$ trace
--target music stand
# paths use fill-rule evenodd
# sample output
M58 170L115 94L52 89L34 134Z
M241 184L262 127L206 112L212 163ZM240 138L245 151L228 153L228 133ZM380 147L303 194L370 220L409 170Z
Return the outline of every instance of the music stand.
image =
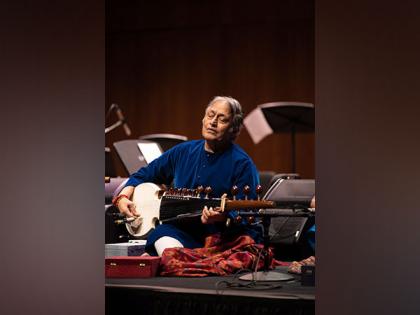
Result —
M244 118L244 124L254 143L258 143L267 136L273 133L291 132L291 149L292 173L296 173L296 151L295 136L296 132L313 132L315 124L315 114L314 105L310 103L296 102L272 102L259 105L248 115Z
M163 154L163 152L159 144L152 141L132 139L127 139L129 140L124 140L112 143L115 149L128 174L130 175L138 171L142 167L147 166L148 164L145 158L141 152L138 145L140 143L155 143L159 149Z
M301 217L305 221L296 222L296 231L298 232L293 235L296 242L300 235L307 217L313 215L310 211L295 211L298 209L308 209L313 196L315 195L315 181L311 179L304 180L300 179L285 179L279 178L275 184L270 187L263 199L275 201L279 208L275 209L262 209L257 212L261 216L263 221L263 240L264 270L256 272L249 273L239 277L240 280L255 281L286 281L294 279L292 275L285 273L269 270L269 262L268 252L270 240L270 226L272 217Z
M175 134L163 133L160 133L156 134L151 134L140 136L139 139L143 140L147 140L157 142L161 147L164 152L165 152L171 148L176 145L184 142L188 140L189 139L185 136Z

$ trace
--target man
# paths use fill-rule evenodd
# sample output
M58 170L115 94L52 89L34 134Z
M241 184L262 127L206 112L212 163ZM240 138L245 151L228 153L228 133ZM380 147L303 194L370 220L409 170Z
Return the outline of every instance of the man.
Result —
M259 182L257 170L251 159L234 141L239 134L243 123L243 114L241 106L238 101L230 97L217 96L207 106L202 123L202 134L203 140L193 140L178 145L167 151L147 166L132 175L114 202L120 212L129 217L139 215L143 209L136 209L135 205L130 199L136 186L145 182L169 185L172 181L175 188L195 189L200 186L212 188L212 197L221 197L225 192L229 195L232 187L236 185L240 190L237 197L243 198L243 187L247 185L251 187L250 198L255 198L255 188ZM218 232L233 233L246 233L259 242L260 233L258 228L241 224L226 228L225 223L228 215L234 219L234 212L222 213L215 209L205 207L202 210L201 221L196 224L178 222L173 224L161 224L147 238L146 250L149 254L161 256L165 248L181 247L192 248L203 247L205 237L210 234Z

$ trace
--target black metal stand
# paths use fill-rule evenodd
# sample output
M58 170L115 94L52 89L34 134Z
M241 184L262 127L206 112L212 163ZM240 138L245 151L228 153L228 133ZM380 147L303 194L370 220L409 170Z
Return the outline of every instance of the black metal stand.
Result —
M296 132L313 132L315 124L315 114L314 105L310 103L296 102L272 102L259 105L245 118L244 123L255 144L259 142L271 132L265 132L261 137L261 130L271 129L272 133L291 133L291 172L296 174Z
M296 130L295 125L292 125L291 130L291 153L292 169L292 173L296 173L296 140L295 142L296 136Z
M294 279L294 276L284 273L269 270L270 263L269 252L269 243L270 239L269 234L269 228L271 221L271 216L263 216L263 246L264 270L243 275L243 276L239 277L240 280L257 281L286 281Z

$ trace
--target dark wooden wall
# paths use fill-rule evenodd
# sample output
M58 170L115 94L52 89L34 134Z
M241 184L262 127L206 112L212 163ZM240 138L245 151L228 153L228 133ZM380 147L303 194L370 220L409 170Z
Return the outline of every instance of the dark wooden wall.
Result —
M190 139L200 138L201 121L206 104L214 95L228 95L238 99L247 114L259 104L276 101L289 101L314 102L314 0L230 1L113 1L107 2L106 110L113 103L117 103L122 109L133 132L132 138L151 133L172 133L185 135ZM291 149L290 134L274 134L255 146L245 128L237 141L253 159L259 170L272 170L278 172L291 172ZM296 143L296 171L306 178L314 178L314 134L297 134ZM113 142L127 138L121 127L106 135L106 145L112 147ZM113 151L113 159L119 176L126 176ZM112 114L106 121L107 126L116 120Z

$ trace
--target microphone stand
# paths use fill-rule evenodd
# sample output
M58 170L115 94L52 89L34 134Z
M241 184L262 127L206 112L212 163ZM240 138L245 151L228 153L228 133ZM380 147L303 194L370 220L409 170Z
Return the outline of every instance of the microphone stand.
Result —
M123 121L119 120L110 126L106 128L105 129L105 134L106 134L115 129L123 124Z
M118 111L120 111L119 107L117 104L113 103L108 110L107 115L106 113L106 118L108 118L110 114L113 110L115 110L117 111L118 121L113 124L110 126L105 128L105 135L125 123L125 120L123 116L122 117L122 113L118 114Z
M253 272L243 275L239 277L240 280L253 281L286 281L293 280L295 277L292 275L287 273L269 270L270 265L269 252L269 244L270 238L269 233L269 229L271 222L271 217L285 216L289 217L298 216L308 216L308 214L298 214L294 215L284 213L284 210L278 209L270 209L266 212L262 209L256 214L254 214L262 217L263 229L263 250L264 266L262 271Z
M116 107L117 105L114 103L112 103L109 108L106 114L105 119L106 120L107 120L111 113ZM105 128L105 135L109 132L113 130L119 126L115 125L118 123L118 122L116 123L111 126L107 128Z

